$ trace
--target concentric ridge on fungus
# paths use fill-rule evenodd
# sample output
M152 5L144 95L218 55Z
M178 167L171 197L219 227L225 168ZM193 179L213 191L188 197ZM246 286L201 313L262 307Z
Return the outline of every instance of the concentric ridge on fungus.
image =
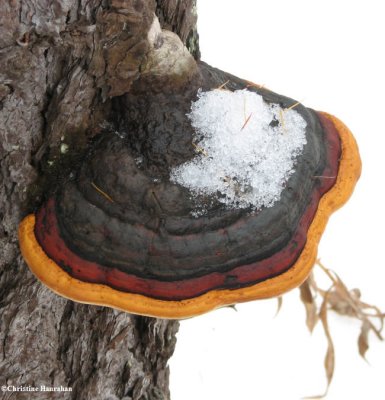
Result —
M298 106L297 110L306 121L306 143L302 155L298 157L295 171L286 184L279 201L271 207L252 212L246 209L230 210L210 199L207 214L198 218L190 217L194 205L188 190L169 181L167 172L172 167L193 157L193 147L189 146L193 132L186 115L196 92L181 97L177 95L127 95L117 108L120 113L120 128L129 133L126 137L105 133L94 143L75 180L70 180L41 206L35 214L27 216L20 225L19 234L22 253L29 267L40 280L60 295L81 302L108 306L138 314L168 318L184 318L200 314L221 306L278 295L301 284L309 274L316 257L318 243L330 215L347 201L360 174L360 160L355 140L346 126L335 117ZM263 89L264 100L288 107L296 102ZM217 86L219 80L226 81L216 69L210 76L208 88ZM232 89L245 88L247 83L233 77ZM124 110L130 108L129 118Z

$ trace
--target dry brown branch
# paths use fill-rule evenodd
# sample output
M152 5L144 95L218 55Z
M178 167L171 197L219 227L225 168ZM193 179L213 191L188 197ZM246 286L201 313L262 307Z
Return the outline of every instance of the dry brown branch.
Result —
M325 267L318 259L315 265L331 280L331 285L327 290L319 288L313 274L304 282L300 288L300 296L301 300L305 306L306 314L306 324L311 333L320 319L328 344L324 364L327 380L327 386L324 393L321 395L306 397L306 399L320 399L326 396L333 377L334 369L335 357L333 341L328 322L328 315L329 311L333 311L341 315L356 319L361 322L361 327L357 342L359 355L366 360L366 354L369 347L369 334L371 330L376 335L379 340L384 340L381 333L384 325L385 313L381 312L379 308L373 305L361 301L361 294L360 290L356 288L349 290L339 276L333 271ZM377 322L380 327L375 327Z

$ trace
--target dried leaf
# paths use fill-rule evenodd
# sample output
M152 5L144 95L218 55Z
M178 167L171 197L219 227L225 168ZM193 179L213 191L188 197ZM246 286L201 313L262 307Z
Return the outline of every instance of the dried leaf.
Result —
M324 362L324 364L327 380L327 387L323 396L326 396L327 393L334 374L335 358L334 346L333 343L328 324L327 315L328 307L327 309L328 303L328 296L330 291L328 291L325 296L321 307L319 316L321 320L324 331L328 342L328 346Z
M366 353L369 348L369 346L368 335L371 328L369 323L365 320L362 324L360 334L358 338L358 347L359 353L363 359L364 357L365 361L367 361L365 355L366 357Z
M300 286L300 297L305 307L306 313L306 324L310 332L312 332L314 328L318 321L317 306L311 290L309 279Z
M378 339L383 340L381 333L384 325L385 315L378 307L365 303L361 299L361 291L356 288L350 291L338 275L324 266L318 259L316 263L333 283L329 290L324 290L318 287L312 274L301 288L301 299L305 306L307 314L307 326L313 328L316 322L312 321L312 314L317 308L316 296L318 295L323 299L318 316L316 311L316 318L320 319L326 336L328 345L324 363L327 380L327 387L323 395L308 397L305 399L320 399L326 396L333 377L335 360L334 347L328 324L327 314L329 310L336 312L341 315L347 316L361 321L361 331L358 340L358 350L360 355L365 359L366 353L369 348L369 332L373 331L376 335ZM373 322L379 321L380 326L378 329Z
M329 295L329 304L331 309L337 313L341 315L353 317L357 316L356 315L356 313L350 302L347 300L347 296L341 288L332 291ZM338 287L338 282L336 282L336 286Z
M330 384L333 378L334 370L334 347L332 338L330 333L327 315L328 309L328 298L329 294L333 287L326 292L326 293L320 309L319 317L322 323L328 344L328 348L327 349L324 363L327 382L327 385L324 394L318 396L308 397L308 399L320 399L326 396L328 392Z
M301 300L305 303L312 303L314 302L313 295L310 288L309 282L307 279L300 287L300 292Z
M324 365L327 381L327 386L324 393L320 395L310 396L303 398L310 400L321 399L326 396L334 374L335 358L334 347L328 324L327 316L328 308L328 296L333 288L333 285L325 294L320 310L319 315L327 340L327 349L324 361Z
M316 262L332 281L335 287L335 291L341 296L342 301L347 302L352 309L350 314L345 314L356 318L362 321L366 321L370 325L370 329L375 333L379 340L383 340L380 330L378 330L372 322L367 318L362 310L361 301L357 299L356 292L350 292L339 276L334 272L328 269L318 260Z
M277 303L277 308L275 316L276 317L279 313L281 309L283 301L283 297L282 296L278 296L280 297L277 297L277 299L278 305Z
M382 313L380 309L377 307L360 301L359 303L360 307L363 311L362 311L364 316L370 318L377 318L380 322L380 328L377 330L381 333L383 329L384 325L385 313ZM364 311L366 310L370 310L374 312L372 312Z

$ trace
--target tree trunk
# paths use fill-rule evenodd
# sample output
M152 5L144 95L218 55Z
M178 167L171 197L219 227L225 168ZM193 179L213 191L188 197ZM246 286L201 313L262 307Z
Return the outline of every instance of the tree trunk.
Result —
M17 226L21 219L41 203L45 193L59 183L63 170L70 171L91 137L103 130L108 122L111 99L129 92L132 83L140 77L144 60L149 51L148 36L156 14L162 27L175 32L186 45L195 58L199 58L198 37L196 31L195 0L130 0L74 1L14 0L2 2L0 16L0 216L2 222L0 228L0 386L13 386L20 391L0 391L0 399L27 399L165 399L169 399L167 362L174 349L178 322L136 316L106 308L78 304L55 295L35 279L20 256L17 238ZM70 387L73 391L60 393L21 391L20 387L41 387Z

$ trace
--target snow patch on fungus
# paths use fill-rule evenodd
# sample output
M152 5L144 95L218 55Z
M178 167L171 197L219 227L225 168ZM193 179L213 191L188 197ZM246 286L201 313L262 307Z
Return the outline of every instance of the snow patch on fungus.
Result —
M205 196L213 196L229 208L246 208L259 209L263 207L271 207L280 197L285 184L294 171L296 157L300 155L306 142L305 130L306 122L295 109L283 109L277 104L268 104L257 93L246 90L229 91L216 89L211 91L198 93L198 100L192 103L191 112L187 115L195 129L195 136L192 143L197 153L193 159L172 169L170 175L170 180L189 189L194 197ZM198 217L201 212L193 212Z

